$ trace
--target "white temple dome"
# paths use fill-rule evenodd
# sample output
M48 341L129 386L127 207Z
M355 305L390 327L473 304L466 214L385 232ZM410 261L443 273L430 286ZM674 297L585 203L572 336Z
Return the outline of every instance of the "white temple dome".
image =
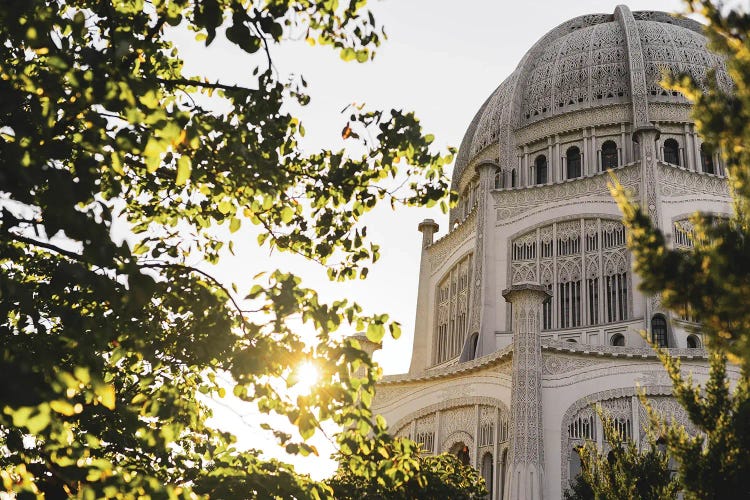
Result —
M596 14L577 17L558 26L541 38L525 55L515 70L488 98L474 117L462 141L453 172L453 188L458 189L468 165L484 159L497 163L502 168L516 156L512 150L520 141L515 140L519 132L544 122L545 136L568 130L567 121L554 118L579 111L633 102L633 84L645 83L645 87L637 90L646 97L647 103L676 104L683 108L689 104L681 94L663 89L659 84L665 70L673 74L689 73L699 82L704 81L710 69L717 69L717 78L722 86L729 87L731 82L721 57L709 51L702 24L690 19L662 12L646 11L630 12L625 6L618 6L614 14Z

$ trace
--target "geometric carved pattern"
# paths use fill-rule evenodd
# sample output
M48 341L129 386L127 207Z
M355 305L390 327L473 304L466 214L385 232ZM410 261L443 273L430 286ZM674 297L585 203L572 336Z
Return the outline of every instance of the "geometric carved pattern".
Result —
M527 282L543 284L551 293L552 308L545 312L544 330L591 325L624 320L632 316L629 254L625 246L625 228L618 219L581 219L577 218L558 222L530 231L513 239L510 246L510 285Z
M548 204L550 200L554 200L561 204L569 200L571 204L580 205L599 196L611 201L611 196L608 186L610 178L606 173L587 177L575 181L536 187L532 189L523 189L492 193L496 215L497 225L509 224L525 217L539 206L539 210L548 210ZM638 165L630 165L613 170L620 183L632 192L637 195L640 178L640 170ZM702 176L717 179L713 176Z
M726 179L719 177L659 164L657 169L659 179L660 195L667 198L688 195L707 195L716 197L727 198L729 195L729 188Z
M430 264L430 269L433 274L443 269L447 259L451 256L455 256L457 249L469 240L475 237L476 231L476 210L473 210L455 229L449 232L439 239L434 241L431 245L427 247L427 257Z
M577 30L550 43L543 52L534 58L527 83L524 87L521 114L522 123L527 123L555 114L559 114L582 108L626 100L629 93L628 73L625 64L624 34L618 23L610 22Z

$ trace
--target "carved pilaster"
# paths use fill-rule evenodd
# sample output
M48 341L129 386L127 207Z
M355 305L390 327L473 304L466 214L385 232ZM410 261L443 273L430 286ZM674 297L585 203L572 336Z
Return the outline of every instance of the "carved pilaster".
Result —
M536 284L518 284L504 291L503 295L512 306L513 358L511 404L511 436L508 479L510 485L509 498L516 500L538 500L543 497L544 469L541 380L543 366L540 335L542 307L543 302L549 295L543 286Z
M660 223L658 182L658 170L656 146L656 142L659 136L659 131L654 127L646 127L636 131L634 137L638 144L641 161L641 178L640 203L642 208L649 216L655 228L660 228ZM655 313L661 309L661 303L659 295L649 296L644 295L644 329L649 330L649 319Z
M627 57L629 68L631 93L632 97L633 118L632 122L635 129L652 126L649 115L648 107L647 90L644 59L638 27L630 9L624 5L618 5L615 10L615 17L624 31L627 50Z
M492 328L486 319L494 317L494 309L495 303L493 290L494 282L494 274L487 267L492 261L494 255L491 235L492 223L494 214L492 197L489 193L493 186L495 166L491 164L483 164L477 167L479 174L479 180L475 250L474 266L474 285L471 289L470 333L479 332L479 336L476 351L478 357L494 350L494 346L489 340L484 338ZM494 331L489 332L494 335Z

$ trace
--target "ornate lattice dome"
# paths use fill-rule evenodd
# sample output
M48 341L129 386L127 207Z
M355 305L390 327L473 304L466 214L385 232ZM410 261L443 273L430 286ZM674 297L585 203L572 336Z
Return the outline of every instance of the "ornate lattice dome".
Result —
M721 58L707 49L707 40L702 31L702 25L692 20L662 12L642 11L631 12L621 5L611 14L597 14L578 17L561 24L543 37L528 51L512 74L493 92L474 117L462 141L454 169L453 186L458 188L469 165L482 159L495 162L505 170L516 160L515 148L525 141L517 139L530 129L544 127L544 135L566 132L569 126L563 116L584 110L633 103L633 114L629 120L633 125L653 121L646 110L649 104L675 104L684 108L689 103L678 93L665 90L659 85L663 72L689 73L699 82L704 81L709 70L716 67L718 83L728 88L731 84Z

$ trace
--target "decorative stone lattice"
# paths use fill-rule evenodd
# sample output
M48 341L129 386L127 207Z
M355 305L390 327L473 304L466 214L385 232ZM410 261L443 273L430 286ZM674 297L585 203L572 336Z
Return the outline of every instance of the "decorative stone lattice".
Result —
M476 227L476 208L455 230L447 234L435 242L427 248L427 257L430 263L432 274L436 273L442 269L445 270L446 261L452 256L456 256L457 249L475 237Z
M572 372L577 370L599 366L607 362L604 360L593 358L577 356L567 356L556 354L544 354L543 375L555 376Z
M632 316L632 287L630 273L629 253L625 247L625 229L620 221L613 219L573 219L544 226L514 238L511 244L510 285L527 282L541 283L551 291L553 307L545 310L544 329L573 326L592 325L624 320ZM534 251L532 261L530 252L524 252L535 240L539 242ZM557 240L551 240L554 233ZM551 316L559 314L556 320Z
M703 90L707 90L706 79L709 69L716 69L717 84L726 92L732 88L731 80L726 72L723 59L707 49L707 40L703 34L673 24L669 24L659 21L645 20L638 23L640 38L643 49L648 95L651 100L667 100L675 102L688 102L679 92L666 90L659 83L666 72L675 75L679 72L688 73Z
M709 174L700 173L662 164L659 164L657 169L659 182L659 194L664 198L663 203L669 203L672 201L667 198L678 198L687 195L701 195L705 197L729 198L729 187L726 179Z
M699 432L697 427L691 422L684 408L673 397L665 396L656 396L647 398L648 403L654 413L665 420L668 424L676 424L684 427L689 434L695 435ZM645 407L639 404L640 422L642 423L639 438L643 441L646 437L645 426L649 421L649 417Z
M687 218L676 221L673 222L673 242L675 247L680 248L690 248L694 246L695 236L695 230L692 222Z
M473 259L471 253L452 268L438 285L436 293L437 298L435 342L435 365L459 356L466 340L468 332L468 315L470 308L470 287L472 279L473 265Z
M554 200L557 206L564 206L566 202L579 206L594 200L598 197L611 201L611 196L608 186L611 177L605 173L584 178L571 182L493 193L497 221L496 225L501 226L511 224L538 212L550 211L550 200ZM621 184L635 194L639 193L640 177L640 170L635 164L614 170Z

